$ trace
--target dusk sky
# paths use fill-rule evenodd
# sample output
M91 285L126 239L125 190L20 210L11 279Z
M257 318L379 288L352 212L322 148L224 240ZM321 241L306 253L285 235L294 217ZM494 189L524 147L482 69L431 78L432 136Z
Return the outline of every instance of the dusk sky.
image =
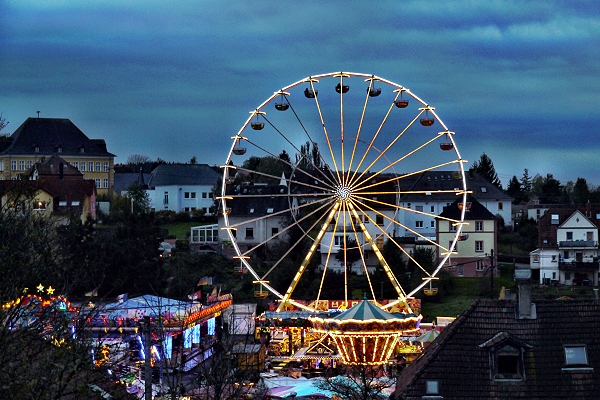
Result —
M108 150L117 155L116 162L125 162L132 153L186 163L195 155L200 163L223 164L230 146L231 140L255 108L276 91L307 76L339 71L373 74L405 86L434 107L452 132L463 157L471 164L484 152L491 157L504 187L513 175L521 177L526 167L531 175L552 173L562 183L582 177L594 185L600 185L600 113L600 9L597 0L583 1L529 0L525 1L463 0L427 1L273 1L39 0L0 0L0 111L10 123L1 133L12 133L30 116L68 118L90 137L106 139Z

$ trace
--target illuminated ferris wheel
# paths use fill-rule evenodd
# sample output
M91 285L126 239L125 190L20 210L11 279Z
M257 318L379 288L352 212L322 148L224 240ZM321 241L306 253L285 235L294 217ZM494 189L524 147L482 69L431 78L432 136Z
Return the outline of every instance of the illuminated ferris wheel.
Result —
M272 294L279 302L279 311L290 304L311 311L334 291L346 301L360 292L375 300L381 283L375 276L384 277L387 286L393 289L395 303L403 302L423 288L431 293L433 281L450 256L462 229L467 192L462 158L455 143L455 133L449 130L433 107L403 86L377 76L360 73L337 72L307 77L280 89L255 108L233 139L223 169L223 179L220 198L225 230L241 267L253 275L262 295ZM451 171L457 186L450 190L428 193L431 197L453 195L463 205L459 218L446 220L452 227L452 240L437 244L435 235L416 228L415 221L440 219L439 211L412 207L403 201L407 196L425 194L411 189L416 178L429 171ZM407 242L431 246L438 256L432 268L420 266ZM414 266L419 276L407 282L394 271L399 258L386 259L385 246L391 246L395 254ZM330 275L339 277L334 288L328 279Z

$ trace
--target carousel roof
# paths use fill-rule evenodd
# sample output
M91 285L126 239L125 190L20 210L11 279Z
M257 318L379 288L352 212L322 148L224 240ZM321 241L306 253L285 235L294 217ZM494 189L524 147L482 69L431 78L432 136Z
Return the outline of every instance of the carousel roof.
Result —
M358 321L381 320L395 320L399 319L396 315L389 313L367 300L363 300L358 304L333 318L333 319L341 321L347 321L351 320Z

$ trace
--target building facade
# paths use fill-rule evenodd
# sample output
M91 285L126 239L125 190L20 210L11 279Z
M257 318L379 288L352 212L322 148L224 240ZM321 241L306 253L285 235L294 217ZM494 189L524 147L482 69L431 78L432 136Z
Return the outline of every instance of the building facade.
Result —
M111 194L114 177L114 154L108 152L104 139L90 139L76 126L69 119L49 118L28 118L12 135L0 137L0 179L7 180L16 180L35 164L44 161L53 155L57 155L83 174L84 179L93 180L98 194Z

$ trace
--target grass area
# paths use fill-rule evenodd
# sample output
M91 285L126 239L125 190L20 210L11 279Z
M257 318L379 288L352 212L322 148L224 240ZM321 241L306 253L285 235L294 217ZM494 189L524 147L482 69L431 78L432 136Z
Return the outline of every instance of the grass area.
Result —
M491 281L489 277L478 278L454 277L452 293L443 297L442 302L434 302L434 300L426 298L422 300L422 313L424 322L432 322L436 316L441 316L454 317L460 315L475 299L483 297L490 298ZM513 274L514 268L512 264L499 264L499 277L494 278L494 298L498 298L500 291L502 287L509 288L513 288Z
M166 224L162 225L162 227L168 230L168 235L172 235L176 237L176 239L182 240L186 239L190 232L191 227L197 226L204 225L204 224L197 222L175 222Z

